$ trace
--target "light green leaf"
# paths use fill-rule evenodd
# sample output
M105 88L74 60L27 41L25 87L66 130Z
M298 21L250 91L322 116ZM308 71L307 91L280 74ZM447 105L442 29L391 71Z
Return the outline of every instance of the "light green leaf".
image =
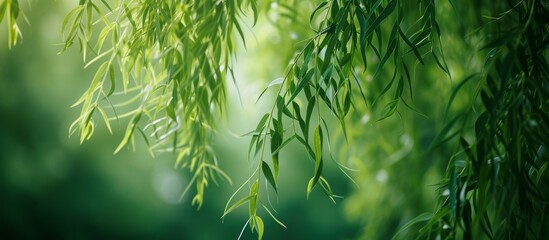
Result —
M262 205L262 206L267 212L271 217L276 222L280 225L285 228L287 228L279 219L274 216L274 215L266 206Z
M256 196L251 196L251 195L243 198L238 201L225 210L221 218L224 218L225 216L233 211L244 204L249 201Z
M114 154L118 153L132 138L135 128L141 117L142 113L141 111L134 115L134 116L128 125L126 130L125 135L117 148L114 152Z
M255 221L255 226L258 232L258 240L261 240L263 236L264 232L264 225L263 220L258 216L256 216L254 217Z
M256 216L257 203L258 185L258 180L256 180L252 185L251 189L250 190L250 196L252 196L249 201L249 217Z

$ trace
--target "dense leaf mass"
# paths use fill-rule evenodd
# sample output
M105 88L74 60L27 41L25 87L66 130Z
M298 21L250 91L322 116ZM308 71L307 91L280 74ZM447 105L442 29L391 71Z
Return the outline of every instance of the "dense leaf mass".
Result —
M248 205L249 217L246 223L262 239L265 227L262 216L265 212L280 225L286 227L276 216L268 190L281 191L280 178L281 151L291 144L301 145L311 164L306 191L307 197L318 187L334 204L341 197L335 194L325 173L328 166L335 166L352 181L362 180L351 172L356 168L367 171L368 160L386 168L401 164L402 171L439 171L437 188L438 202L431 212L410 219L407 211L394 210L379 218L392 223L382 227L373 223L365 224L364 238L382 238L384 230L396 232L395 238L472 239L547 239L549 224L549 176L546 171L549 160L549 17L549 4L546 0L468 1L442 3L434 0L403 1L399 0L336 0L301 3L297 1L220 1L130 0L106 1L82 0L63 20L64 50L77 43L87 67L99 65L90 85L75 105L81 107L81 114L70 128L71 133L79 133L81 142L91 138L99 118L112 133L111 121L127 123L124 136L115 153L140 137L152 153L177 152L176 165L189 170L196 190L192 202L200 208L204 200L204 188L217 178L230 179L220 167L210 138L225 108L228 80L235 79L233 69L237 44L246 47L245 21L256 23L264 9L270 22L281 30L298 27L307 32L306 38L296 41L284 73L268 85L259 98L272 89L276 93L269 110L246 136L250 138L248 153L254 171L228 200L223 217L244 205ZM377 124L383 133L382 122L402 121L401 126L408 126L420 121L404 122L402 115L441 120L444 126L415 125L428 131L408 130L401 138L402 149L390 145L383 136L368 133L368 127ZM18 0L3 0L0 4L0 20L7 18L10 48L21 36L16 21L20 15ZM392 189L426 182L423 177L389 180ZM421 93L448 80L454 82L439 96L427 96ZM380 148L395 150L384 160L356 159L364 156L379 157ZM426 197L417 192L406 197L412 202L420 202ZM375 177L381 182L388 181L382 171ZM449 47L453 44L467 50L463 53ZM420 102L433 108L416 109ZM359 151L346 151L364 145ZM278 19L271 18L274 10ZM395 219L406 219L407 224Z

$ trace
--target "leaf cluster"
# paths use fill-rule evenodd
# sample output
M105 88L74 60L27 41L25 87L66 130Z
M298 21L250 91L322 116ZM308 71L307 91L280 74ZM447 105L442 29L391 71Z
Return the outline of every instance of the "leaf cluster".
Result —
M11 48L16 45L21 36L21 32L17 23L17 19L21 16L26 19L22 12L20 11L19 0L2 0L0 3L0 24L4 19L4 15L7 19L8 33L8 47Z
M71 125L70 132L80 134L81 142L91 137L95 128L95 118L99 117L111 133L111 123L126 124L125 134L115 151L117 153L129 144L134 145L136 137L142 138L152 155L158 152L173 152L177 154L176 166L190 170L197 192L192 202L200 208L204 198L204 190L210 180L217 182L216 175L229 180L227 175L220 169L210 140L218 115L223 113L226 95L226 80L232 73L233 54L236 46L234 32L238 32L244 41L241 24L244 6L257 10L255 1L192 1L188 2L174 1L100 1L82 0L63 20L64 51L77 42L87 67L100 64L88 89L74 105L82 107L80 117Z
M409 226L423 221L428 222L421 228L419 236L437 236L441 239L517 239L543 239L547 237L546 229L548 221L545 209L548 198L546 169L549 159L546 149L549 141L549 103L547 87L549 83L549 70L547 50L549 22L545 17L549 11L544 1L531 1L502 3L497 6L504 10L482 23L482 27L476 31L486 37L478 51L486 51L482 71L466 78L454 91L450 99L449 106L464 84L472 80L477 83L474 102L459 116L450 121L441 136L446 135L447 139L438 138L438 143L458 137L457 150L449 161L445 180L440 184L441 200L440 205L435 213L420 216L412 221ZM474 140L467 139L465 126L468 121L473 123ZM448 130L458 122L465 123L452 133ZM489 2L482 2L481 9L494 9Z

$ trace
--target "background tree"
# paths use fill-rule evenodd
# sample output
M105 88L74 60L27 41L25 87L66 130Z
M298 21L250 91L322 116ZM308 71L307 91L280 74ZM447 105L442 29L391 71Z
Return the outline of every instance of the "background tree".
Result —
M338 201L325 170L327 166L333 166L362 188L345 202L350 216L365 221L363 238L385 238L398 231L397 237L484 238L543 238L548 224L546 200L547 133L549 125L547 110L547 1L440 3L433 1L330 1L314 3L287 1L205 1L184 3L177 1L117 1L113 3L82 0L63 20L65 50L76 42L80 47L86 66L99 65L89 88L75 105L81 105L81 114L71 127L71 132L79 132L83 142L94 133L96 117L102 120L110 132L112 121L127 123L126 131L115 153L141 135L151 154L162 152L176 152L176 165L190 170L196 190L192 202L201 208L204 198L204 188L219 177L232 181L219 166L213 144L212 134L219 117L226 109L227 76L237 82L234 72L234 56L239 40L246 48L245 15L250 13L249 22L257 24L260 12L264 12L273 25L290 32L278 34L294 40L286 55L274 55L289 64L259 97L268 96L274 92L269 109L247 136L251 139L248 154L252 168L251 174L228 200L223 217L244 204L248 204L248 225L262 237L265 223L262 216L269 215L280 225L285 226L276 216L270 197L282 187L280 166L291 157L281 157L284 148L300 145L312 165L306 187L308 197L317 185L334 202ZM19 31L15 21L19 14L17 1L5 0L0 5L0 16L7 14L10 48L17 42ZM428 210L437 192L440 204L431 213L419 214L418 209ZM427 184L438 183L438 189L420 190ZM385 206L378 212L371 206ZM375 212L371 217L363 212ZM373 186L376 194L369 194Z

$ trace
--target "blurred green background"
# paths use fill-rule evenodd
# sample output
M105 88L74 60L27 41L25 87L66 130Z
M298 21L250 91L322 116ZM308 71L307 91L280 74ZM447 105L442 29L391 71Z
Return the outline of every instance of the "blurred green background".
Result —
M227 200L251 172L246 155L249 139L238 136L251 130L272 102L273 91L256 104L255 100L271 80L280 77L294 50L291 46L310 35L309 27L298 23L307 21L308 13L298 17L297 23L280 32L265 18L250 32L247 50L238 53L237 77L241 100L236 93L235 86L231 84L228 114L219 126L216 142L216 149L221 159L220 166L232 177L233 185L224 182L208 187L204 206L199 211L189 203L192 193L179 200L179 196L190 180L183 170L174 169L174 155L169 153L151 157L139 142L136 151L125 150L114 156L113 152L122 137L124 127L113 123L115 135L110 135L103 125L98 127L92 139L80 145L77 136L68 137L68 128L79 113L79 109L70 107L87 87L95 72L94 66L84 70L82 58L76 47L60 55L61 23L65 15L76 3L68 1L32 1L32 8L21 2L30 24L20 21L23 34L23 41L10 51L7 47L6 22L0 24L0 199L2 239L39 239L43 238L66 239L236 239L247 219L245 206L226 217L224 221L220 219ZM345 143L339 135L334 136L333 149L336 157L359 171L351 173L357 184L348 179L332 164L324 167L335 194L345 197L334 204L317 189L307 201L306 186L313 168L300 146L290 146L281 153L281 171L278 196L270 195L279 218L289 227L285 229L266 216L265 239L388 239L409 220L421 213L435 209L438 183L452 149L441 148L428 154L424 151L449 118L443 114L450 91L457 83L449 80L430 58L424 68L415 72L416 79L430 79L415 82L414 106L427 117L401 107L398 115L378 123L374 121L382 107L372 109L359 105L349 120L350 143ZM444 28L445 43L453 46L447 52L454 79L463 79L463 69L479 67L462 63L475 62L465 42L453 35L459 32L459 26ZM385 82L370 82L366 71L365 79L370 93L381 92ZM272 20L278 20L277 5L271 4L267 16ZM468 101L467 96L457 96L456 109ZM457 16L441 14L440 22L448 22ZM241 239L254 239L247 229ZM302 7L310 12L313 4ZM445 4L441 4L443 11L450 12Z

